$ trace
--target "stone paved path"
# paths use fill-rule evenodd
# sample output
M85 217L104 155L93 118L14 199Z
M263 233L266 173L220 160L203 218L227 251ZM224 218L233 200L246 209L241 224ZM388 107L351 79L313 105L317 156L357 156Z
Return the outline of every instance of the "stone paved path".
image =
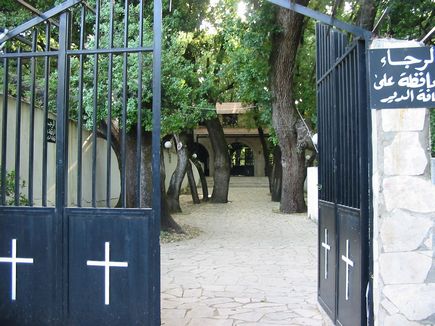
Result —
M254 184L232 187L230 191L230 204L221 204L183 205L184 213L175 216L179 223L195 226L204 231L197 239L162 245L162 325L176 326L255 325L324 325L316 301L316 258L317 254L316 243L317 226L303 214L287 215L275 213L279 204L270 202L267 188Z

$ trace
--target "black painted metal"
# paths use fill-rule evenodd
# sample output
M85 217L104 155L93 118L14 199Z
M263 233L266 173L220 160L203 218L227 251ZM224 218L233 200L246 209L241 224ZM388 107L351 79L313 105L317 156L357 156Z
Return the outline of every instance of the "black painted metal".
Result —
M368 147L370 143L368 135L370 129L367 112L365 41L357 38L350 44L343 33L319 23L316 27L317 47L317 98L319 146L319 271L318 294L319 301L336 325L363 325L367 324L366 309L366 290L369 279L369 236L369 164Z
M162 6L160 0L155 0L153 8L149 2L123 2L124 13L113 9L115 2L108 0L97 0L95 10L80 0L69 0L11 31L0 43L14 42L14 47L6 45L0 55L3 71L0 88L3 92L1 120L0 232L0 325L16 325L160 325L160 160L161 50ZM127 132L133 130L143 139L144 110L152 111L152 171L146 172L138 163L131 172L127 163ZM127 192L133 187L145 189L140 183L145 179L144 173L150 173L153 192L151 203L145 203L139 191L135 193L134 204L127 203ZM123 33L121 45L114 41L114 12L122 16ZM150 92L142 79L152 61L152 104L142 97ZM47 142L48 121L56 120L56 143ZM139 26L134 45L131 40L132 26L138 23L132 13L135 6L139 9ZM138 106L137 120L130 124L129 101L135 99ZM121 63L122 78L115 81L123 87L114 88L115 62ZM138 162L144 161L139 140L133 150ZM13 291L13 260L15 256L25 260L16 262L16 291ZM144 44L144 31L154 36L153 44ZM111 36L105 40L108 29L103 30L102 23L110 24ZM153 30L145 31L145 21L153 20ZM139 71L133 73L130 65L137 58ZM130 80L137 80L138 89L132 92ZM50 39L57 39L58 49L50 47ZM116 160L119 164L119 173L112 173ZM114 159L113 151L120 151L119 161ZM59 27L50 24L50 19L57 19ZM115 208L118 194L122 208ZM108 109L106 115L100 110L105 104ZM116 137L111 124L120 130ZM120 185L120 195L113 189ZM112 17L102 17L109 12ZM78 135L71 136L74 129Z
M360 37L367 39L371 37L372 33L369 31L357 26L346 23L328 15L319 12L307 7L298 4L294 1L288 0L269 0L267 1L279 6L293 11L303 15L314 19L319 22L332 26L336 27Z

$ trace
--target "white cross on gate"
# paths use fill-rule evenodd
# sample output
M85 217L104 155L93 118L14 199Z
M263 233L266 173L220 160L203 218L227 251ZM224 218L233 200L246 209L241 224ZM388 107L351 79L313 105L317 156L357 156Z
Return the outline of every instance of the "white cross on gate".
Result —
M11 263L11 290L12 288L11 298L14 302L16 299L16 279L17 265L18 263L33 264L34 261L33 258L18 258L17 255L17 241L16 239L12 239L12 252L11 257L0 257L0 263Z
M346 256L342 255L342 259L346 264L346 289L345 287L346 295L346 302L349 298L349 266L354 267L354 263L349 257L349 240L346 240Z
M324 249L325 252L324 253L325 258L324 259L324 278L327 279L328 275L328 252L331 249L329 244L328 243L328 231L325 227L325 239L323 243L321 244Z
M127 268L128 266L128 262L120 262L110 261L110 242L105 242L105 259L104 261L100 261L88 260L87 262L87 266L93 266L104 267L105 271L105 305L109 305L110 299L110 268L113 267L120 267Z

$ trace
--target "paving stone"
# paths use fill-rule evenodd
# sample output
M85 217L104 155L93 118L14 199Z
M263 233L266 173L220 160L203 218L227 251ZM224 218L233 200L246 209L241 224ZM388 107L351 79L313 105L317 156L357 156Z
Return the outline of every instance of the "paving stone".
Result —
M323 324L324 323L320 320L316 320L311 318L295 318L290 321L289 325L296 326L302 325L317 326L322 326Z
M227 205L216 204L192 205L182 200L182 207L189 214L173 215L178 222L200 228L203 232L197 239L162 245L162 323L167 326L199 325L203 326L224 325L321 325L322 316L317 309L316 293L317 287L317 226L303 214L288 215L272 213L278 204L272 203L266 189L231 189L230 196L231 203ZM177 312L178 319L170 315L172 311L186 311L186 315Z
M255 312L249 312L237 314L230 315L231 317L232 318L237 320L254 322L259 321L264 315L263 313L257 312L253 311Z
M290 319L298 317L298 315L293 312L286 311L284 312L277 312L269 313L265 315L264 320L271 321L279 321L290 320Z
M185 289L183 293L183 298L187 298L192 297L196 298L201 296L203 290L201 289Z
M294 309L293 311L302 317L307 317L307 318L316 316L318 313L317 309Z
M230 320L226 320L207 318L192 318L188 324L186 325L191 326L232 326L234 321Z

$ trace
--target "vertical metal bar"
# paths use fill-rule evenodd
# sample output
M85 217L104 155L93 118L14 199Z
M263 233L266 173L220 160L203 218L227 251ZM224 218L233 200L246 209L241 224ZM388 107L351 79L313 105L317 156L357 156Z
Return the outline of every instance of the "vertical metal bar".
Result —
M19 207L20 203L20 169L21 133L21 114L22 92L22 58L18 56L17 61L17 85L16 122L15 148L15 168L14 191L14 205ZM18 48L18 53L21 53L21 48Z
M121 204L123 208L126 207L126 131L128 96L128 85L127 81L128 75L127 76L128 62L128 54L124 51L123 58L123 93L122 116L122 122L121 149ZM124 47L127 48L128 46L128 25L129 5L129 1L125 0L124 13Z
M342 124L343 124L342 132L343 136L346 140L344 144L349 144L350 140L349 128L350 100L350 86L351 88L349 77L349 56L343 59L344 69L344 78L345 100L343 104L343 110L345 114ZM351 181L349 182L348 178L349 166L349 154L348 152L349 146L343 146L343 177L342 175L343 185L346 190L343 194L342 204L349 206L349 188L348 186Z
M67 98L68 94L66 93L68 81L68 57L67 53L69 37L68 37L70 13L67 11L61 14L59 24L59 45L58 64L57 68L58 74L57 97L56 102L57 111L56 122L56 200L57 222L56 227L58 239L62 242L62 248L59 252L62 279L61 287L62 301L62 317L67 313L68 283L68 253L67 222L64 218L64 209L66 206L66 179L68 164L66 152L67 132L66 128L67 122Z
M7 124L8 116L8 97L9 89L8 91L9 77L9 62L8 58L4 58L3 61L4 72L3 81L3 101L2 124L2 137L1 160L1 205L6 205L6 166L7 144L7 134L8 122Z
M97 119L98 97L98 58L99 58L98 54L94 54L94 61L93 84L94 88L93 99L93 113L92 117L93 125L93 133L92 137L93 141L92 152L92 207L96 207L96 167L97 145ZM99 49L100 25L100 0L96 0L96 10L95 33L95 49Z
M28 175L28 195L29 205L33 207L33 188L34 182L33 178L34 168L34 142L35 108L35 99L36 77L36 58L32 56L31 61L31 93L30 106L29 145L29 152ZM32 52L36 53L37 49L37 30L34 28L32 38Z
M319 23L316 23L315 28L315 39L316 63L316 86L317 84L317 83L320 78L320 74L319 55L320 57L319 52L320 51L319 44Z
M356 196L354 206L358 208L360 205L360 181L359 177L360 165L359 155L361 148L359 143L360 141L360 131L361 127L360 122L359 112L360 108L358 104L358 100L361 96L359 88L359 84L358 80L360 73L358 69L358 45L353 52L354 58L354 80L355 98L354 103L355 111L354 115L355 119L354 125L358 128L352 132L354 132L354 144L355 150L353 151L354 161L354 178L356 181L356 191L355 189Z
M47 132L48 115L49 105L49 88L50 66L50 56L45 56L44 61L44 92L43 99L44 97L43 112L43 137L42 144L43 142L42 165L42 206L47 206L47 175L48 169ZM46 52L50 51L51 28L51 24L47 20L46 24L45 35L45 50Z
M353 77L353 64L352 51L348 55L348 90L349 88L348 94L349 100L348 98L347 119L347 132L348 138L346 146L347 158L347 184L346 184L348 191L347 205L353 208L352 203L353 199L354 191L352 183L356 180L352 178L353 166L352 154L354 150L353 145L353 124L352 124L355 113L354 112L353 101L355 96L354 92Z
M343 84L344 86L343 77L343 62L337 65L337 84L338 98L339 118L339 122L341 122L344 120L343 99L344 95L344 91ZM342 198L344 191L343 186L341 183L338 188L338 198ZM343 162L343 151L339 149L340 161ZM342 165L340 165L340 170L339 174L342 175ZM340 127L341 126L343 125L340 123ZM340 43L339 45L339 50L340 48ZM341 129L339 132L341 133Z
M373 224L372 177L373 173L372 168L372 147L371 132L372 128L371 111L368 107L369 100L367 67L367 59L366 55L370 39L363 41L358 41L357 48L357 62L358 78L357 82L360 100L358 105L360 133L359 134L359 145L360 149L358 157L360 163L359 176L360 181L359 204L362 220L365 221L364 226L365 236L362 241L365 246L366 254L362 255L365 259L364 266L368 266L365 277L365 283L370 286L370 290L367 305L367 312L368 318L367 325L374 326L373 297L373 278L368 276L373 274L374 264L373 251Z
M136 177L136 197L135 199L136 203L136 207L142 207L141 202L141 163L142 153L141 149L142 145L142 84L143 62L143 56L142 52L139 52L138 57L138 97L137 120L137 139L136 160L137 164ZM143 47L143 12L144 10L143 5L143 1L140 2L139 25L139 47Z
M357 132L359 128L355 123L355 118L357 114L357 107L354 106L356 97L355 86L354 80L355 80L354 57L354 49L348 54L349 60L349 95L350 99L349 104L349 124L348 129L349 129L348 152L349 150L348 157L349 161L348 166L348 173L349 179L348 183L349 195L349 199L348 206L355 207L356 182L357 181L354 175L355 169L355 163L354 154L356 149L354 145L355 137L355 132Z
M107 145L106 184L106 206L110 208L111 198L111 132L112 110L112 86L113 58L113 53L109 53L108 74L108 95L107 102L108 100L107 127L106 133L107 141ZM112 1L110 4L110 16L109 39L109 48L113 48L114 21L114 4Z
M68 178L69 176L68 172L69 160L69 124L70 92L70 83L71 71L70 62L70 58L67 54L66 59L66 69L65 92L66 92L65 97L65 138L64 147L65 163L66 171L64 180L65 186L64 193L65 201L65 206L69 206L68 195L68 186L69 182ZM66 49L69 50L71 45L72 39L72 11L68 11L67 20L66 43Z
M153 272L154 284L152 297L153 311L151 319L153 324L160 325L160 248L159 244L160 226L161 200L160 159L160 137L161 129L160 125L161 113L161 65L162 55L161 51L162 33L162 0L154 0L154 11L153 34L154 41L153 58L153 113L152 120L153 124L152 139L152 173L153 177L152 182L153 189L152 206L153 210L152 229L154 232L151 237L151 247L153 251L153 260L156 264Z
M82 206L82 167L83 161L82 157L83 153L82 151L83 137L82 133L83 117L83 77L84 61L84 57L81 53L79 56L79 77L78 86L79 90L77 125L78 123L78 131L77 154L77 206L80 207ZM80 50L84 50L84 44L86 36L86 9L85 4L82 4L81 11L81 15L80 44L79 46Z
M321 73L320 56L320 41L319 43L320 37L320 24L316 23L315 33L316 32L315 38L316 50L316 86L317 90L316 95L316 101L317 105L316 107L317 117L319 117L318 130L318 148L319 172L318 170L319 176L319 184L322 185L323 183L322 174L323 176L322 163L322 155L321 157L322 148L321 150L322 144L320 138L322 131L322 127L320 117L322 116L321 111L321 106L322 100L321 102L322 90L321 92L319 81ZM323 193L322 189L319 189L319 198L323 200Z

